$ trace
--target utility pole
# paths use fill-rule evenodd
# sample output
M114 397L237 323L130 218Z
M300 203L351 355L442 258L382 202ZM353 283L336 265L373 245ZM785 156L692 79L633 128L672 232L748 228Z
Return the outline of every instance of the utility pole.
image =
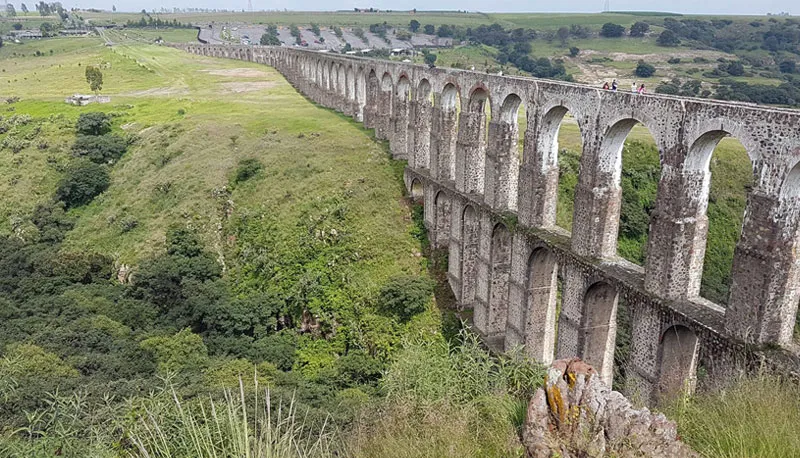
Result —
M252 0L248 0L248 11L251 12L253 11Z
M604 5L603 13L604 12L610 12L610 0L605 0Z

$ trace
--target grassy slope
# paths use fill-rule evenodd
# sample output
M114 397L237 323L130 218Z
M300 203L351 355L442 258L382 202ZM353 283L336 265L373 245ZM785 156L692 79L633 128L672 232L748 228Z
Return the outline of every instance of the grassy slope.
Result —
M227 185L230 172L241 158L257 157L266 165L265 178L232 193L236 212L266 212L293 226L303 203L346 194L350 214L367 258L355 269L365 277L359 283L367 287L397 271L417 271L420 267L418 243L409 234L409 212L400 201L401 191L396 168L387 160L384 148L356 123L303 100L276 71L263 66L227 60L196 57L170 48L132 44L109 49L92 40L82 41L86 48L39 58L8 58L13 52L30 54L35 48L58 49L59 41L49 40L3 50L4 61L15 66L15 79L0 86L0 93L22 96L15 113L56 114L72 120L81 112L100 109L118 114L116 126L140 138L113 170L111 188L87 207L73 211L81 217L66 241L67 247L97 250L115 255L120 263L133 263L161 249L166 226L174 222L188 222L200 230L209 245L219 249L220 202L213 192ZM26 160L18 165L8 164L6 152L0 161L0 183L5 183L21 166L45 177L9 186L12 198L3 200L2 229L8 231L9 214L25 213L53 192L60 172L45 165L44 153L30 147L18 155ZM81 69L74 60L85 64L107 62L104 93L112 96L112 104L79 108L66 105L58 99L69 93L86 91ZM137 220L137 228L123 233L121 221ZM40 87L27 84L25 78L54 82ZM62 141L58 154L66 161L69 141ZM55 140L59 132L45 130ZM168 182L169 192L162 191Z

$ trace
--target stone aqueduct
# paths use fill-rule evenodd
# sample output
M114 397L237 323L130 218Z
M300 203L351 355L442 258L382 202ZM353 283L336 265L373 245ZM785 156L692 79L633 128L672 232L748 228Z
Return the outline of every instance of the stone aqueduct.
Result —
M394 158L409 160L404 179L412 197L424 199L424 218L433 246L449 249L448 280L461 307L474 309L474 327L494 349L522 345L530 356L547 364L554 358L579 356L596 367L605 381L612 379L618 300L625 300L632 313L632 347L624 391L650 401L663 392L693 386L699 364L713 381L757 361L781 361L797 371L797 351L792 339L800 282L800 115L798 111L705 100L611 92L582 85L535 79L506 77L276 47L178 45L191 53L264 63L275 67L301 92L318 103L354 117L388 141ZM716 144L730 134L745 146L753 165L754 183L748 194L742 234L735 251L729 305L725 308L698 296L708 230L709 163ZM660 151L661 171L655 208L651 216L645 266L637 266L616 256L621 196L620 178L622 146L627 135L637 122L648 127ZM571 234L555 226L558 179L558 128L567 111L577 120L583 143ZM528 118L521 158L519 154L517 112L522 103ZM558 279L562 288L560 314L556 311Z

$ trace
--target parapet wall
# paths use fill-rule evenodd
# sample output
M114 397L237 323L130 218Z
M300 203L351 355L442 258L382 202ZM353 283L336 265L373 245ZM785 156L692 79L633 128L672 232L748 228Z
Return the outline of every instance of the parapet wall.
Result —
M632 350L626 375L627 393L650 401L676 389L692 389L699 365L711 380L722 380L734 371L766 361L797 372L797 348L792 336L799 300L800 268L797 255L800 209L800 111L698 99L606 91L582 85L535 79L499 76L287 48L201 45L176 45L190 53L258 62L276 67L299 91L318 103L354 117L390 143L393 158L409 160L404 177L411 196L424 200L425 220L433 245L449 250L449 281L461 307L474 309L474 326L495 349L523 345L530 356L547 364L555 358L580 357L595 367L606 382L612 381L618 303L623 300L632 312ZM729 306L724 307L698 296L708 231L709 165L715 146L726 136L735 136L746 149L753 166L753 187L749 189L741 237L735 250ZM637 266L617 256L621 190L622 147L629 132L639 122L648 128L659 148L662 174L650 223L645 266ZM558 128L567 112L576 119L584 142L575 194L572 234L555 226L558 179ZM517 112L524 105L527 123L520 157Z

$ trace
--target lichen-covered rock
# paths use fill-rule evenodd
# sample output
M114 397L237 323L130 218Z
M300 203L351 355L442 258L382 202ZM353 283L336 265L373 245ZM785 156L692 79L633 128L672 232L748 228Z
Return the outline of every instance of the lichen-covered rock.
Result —
M601 457L609 455L624 457L693 457L697 456L690 448L678 440L675 424L662 414L655 414L646 409L638 410L621 394L612 390L602 382L594 369L579 359L554 361L549 369L544 388L537 390L529 405L523 436L528 458L571 457Z

